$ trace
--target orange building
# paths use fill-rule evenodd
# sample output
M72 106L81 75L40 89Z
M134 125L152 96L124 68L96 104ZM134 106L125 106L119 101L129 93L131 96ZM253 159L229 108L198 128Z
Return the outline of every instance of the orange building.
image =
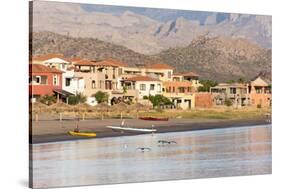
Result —
M63 72L55 68L51 68L43 65L37 64L29 64L29 94L31 98L37 98L43 95L51 95L57 90L61 90L62 88L62 74Z
M176 107L184 109L191 109L195 107L195 99L194 88L192 87L192 83L188 81L166 81L162 83L164 87L163 90L163 95L168 98L173 102Z

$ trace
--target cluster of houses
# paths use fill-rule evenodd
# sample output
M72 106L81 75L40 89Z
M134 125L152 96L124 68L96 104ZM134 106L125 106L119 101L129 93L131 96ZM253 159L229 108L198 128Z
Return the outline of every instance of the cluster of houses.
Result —
M174 73L174 69L170 66L162 63L142 64L131 66L117 60L109 59L98 61L92 61L80 58L69 58L65 57L61 54L48 54L32 57L29 66L30 75L29 79L30 95L31 102L35 102L40 97L46 95L56 95L57 99L67 103L70 95L84 94L87 98L87 103L91 105L96 105L97 103L93 95L99 91L106 92L109 96L109 105L124 99L141 103L145 96L156 95L162 95L170 99L174 106L184 109L201 108L209 108L215 106L225 105L225 101L230 100L232 105L236 107L249 106L271 106L271 90L269 82L259 77L248 83L244 84L225 84L221 83L216 86L211 88L209 92L199 92L198 89L201 85L199 81L199 75L193 72L181 73Z

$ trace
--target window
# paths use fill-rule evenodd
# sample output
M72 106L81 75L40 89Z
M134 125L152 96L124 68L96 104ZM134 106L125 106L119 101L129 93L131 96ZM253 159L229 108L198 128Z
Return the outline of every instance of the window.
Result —
M183 87L179 87L178 89L179 93L184 93L185 92L185 88Z
M95 80L92 80L92 89L95 89L96 88L96 84Z
M59 84L59 79L58 75L53 75L53 85L58 86Z
M146 89L146 85L144 84L140 84L140 90L145 91Z
M71 79L70 78L66 78L65 81L65 86L70 86L71 82Z
M118 75L122 75L122 68L119 68L118 71Z
M36 76L36 84L40 84L41 82L41 77L40 76Z
M236 94L236 88L230 88L230 94Z
M171 71L168 71L168 77L170 80L172 73L171 75Z
M153 90L155 89L155 85L154 84L150 84L150 90L154 91Z
M105 81L105 89L108 90L112 90L112 82L110 81Z
M40 85L46 85L47 83L47 76L33 76L32 75L31 84Z
M255 87L256 91L257 94L261 94L262 92L262 88L260 87Z

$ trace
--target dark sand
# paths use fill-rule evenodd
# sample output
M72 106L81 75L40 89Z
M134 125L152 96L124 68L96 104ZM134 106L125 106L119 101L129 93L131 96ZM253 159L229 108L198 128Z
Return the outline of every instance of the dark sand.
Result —
M125 122L125 126L136 128L151 128L151 125L154 125L154 128L157 129L157 133L173 132L188 131L209 129L222 128L237 127L257 125L268 124L270 123L265 119L253 120L224 120L204 119L200 120L186 119L172 119L168 121L147 121L135 119L127 119ZM51 142L71 140L84 139L90 139L87 137L80 137L72 136L67 133L69 131L73 131L76 126L78 121L71 119L61 121L55 120L48 120L35 122L34 120L32 123L32 129L30 137L30 144ZM79 121L79 128L82 132L84 130L95 132L98 136L94 138L110 137L123 136L136 135L145 133L133 132L127 132L113 131L105 126L120 126L122 120L114 119L106 119L104 120L89 120Z

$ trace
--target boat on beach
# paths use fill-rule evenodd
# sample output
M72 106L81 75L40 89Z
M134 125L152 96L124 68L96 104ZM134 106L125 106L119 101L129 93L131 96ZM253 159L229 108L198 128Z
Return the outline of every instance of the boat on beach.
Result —
M77 136L90 137L96 137L96 133L92 132L81 132L69 131L68 133L73 136Z
M148 117L140 117L138 118L142 120L153 121L168 121L168 118L162 118Z
M107 126L107 128L109 128L113 130L123 131L127 131L140 132L146 132L150 133L158 131L156 129L152 129L136 128L127 127L117 126Z

